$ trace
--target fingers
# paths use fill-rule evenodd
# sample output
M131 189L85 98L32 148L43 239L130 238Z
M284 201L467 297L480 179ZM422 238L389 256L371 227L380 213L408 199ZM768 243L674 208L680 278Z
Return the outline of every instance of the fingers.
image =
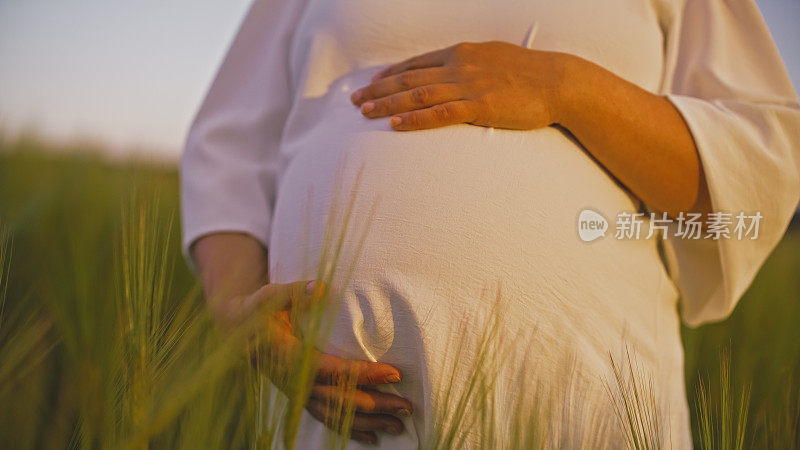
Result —
M334 402L339 401L343 396L347 396L357 412L376 414L389 414L401 417L406 417L411 415L413 408L410 402L406 399L392 394L370 389L357 389L353 392L344 393L341 386L321 385L314 385L312 388L311 397L320 401L326 404L335 404Z
M370 431L364 431L353 430L351 433L351 439L368 444L373 445L377 444L377 437L375 433Z
M398 114L391 117L390 122L390 126L394 129L400 131L408 131L434 128L461 123L469 123L477 121L477 108L474 102L466 100L458 100L445 103L437 104L428 108L420 109Z
M417 87L450 82L454 81L455 74L452 68L436 67L408 71L387 77L376 81L364 87L353 92L351 96L351 100L356 106L360 106L367 101L387 96L412 89Z
M328 354L320 354L316 380L320 383L330 385L345 384L352 383L358 385L375 385L389 383L396 383L401 381L401 373L395 368L387 364L375 362L351 360L344 359Z
M425 108L462 99L463 90L463 86L455 84L435 84L437 85L420 86L407 91L395 94L378 99L365 102L362 106L361 111L366 117L373 118L384 117L392 115Z
M404 430L404 426L401 420L390 415L384 414L370 414L355 412L352 416L352 421L350 425L352 432L351 437L367 437L369 432L375 437L375 431L385 432L394 435L400 435ZM313 417L332 429L339 432L343 431L344 422L346 418L343 410L334 407L319 400L313 398L307 403L306 408Z
M380 414L375 414L355 413L353 419L352 426L353 430L362 431L380 431L395 435L401 434L404 430L404 426L401 420L390 415Z
M371 80L373 82L386 77L410 70L431 67L442 66L445 62L447 53L450 49L444 48L416 56L405 60L399 63L390 66L382 70L373 76Z
M453 46L420 55L388 67L374 76L371 84L354 92L351 96L351 101L360 108L365 117L374 118L391 116L390 126L396 130L405 131L427 129L462 123L476 123L479 109L476 101L471 101L463 82L465 66L457 63L468 59L476 45L469 43L461 43Z

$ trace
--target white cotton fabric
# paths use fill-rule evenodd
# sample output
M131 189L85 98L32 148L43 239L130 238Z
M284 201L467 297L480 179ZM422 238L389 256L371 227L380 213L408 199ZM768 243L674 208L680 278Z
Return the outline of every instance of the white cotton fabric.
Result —
M497 387L506 404L538 401L518 388L521 380L537 379L557 392L568 384L565 372L581 379L575 395L554 395L562 410L551 437L562 449L596 444L592 419L612 423L606 442L613 447L621 443L603 381L609 374L609 354L619 362L628 348L653 381L670 428L669 440L676 449L692 447L684 388L679 309L690 326L726 318L784 232L800 196L799 168L800 114L796 96L762 18L752 0L477 1L256 0L225 59L190 132L181 165L184 251L201 235L222 231L247 232L269 248L271 282L288 282L315 276L327 222L333 223L335 235L351 196L355 197L335 283L343 301L325 351L351 358L375 360L393 364L403 372L404 382L386 389L410 399L416 408L402 436L379 435L383 448L415 448L428 440L441 402L441 382L464 386L467 374L448 371L453 356L448 337L465 343L462 366L471 364L478 327L458 331L464 318L488 316L500 285L506 341L527 358L523 363L508 355ZM384 66L421 53L465 41L501 40L523 45L533 27L537 30L531 48L577 54L652 92L667 95L683 115L697 143L715 211L762 213L758 240L683 240L670 235L662 247L657 235L635 240L614 239L614 230L590 244L579 240L576 222L581 210L591 208L613 222L618 214L648 209L612 178L577 142L555 128L516 132L464 125L406 133L392 131L387 119L367 120L349 101L350 94ZM324 448L325 428L305 414L297 448Z
M709 188L714 211L737 214L742 211L750 215L760 212L763 217L757 239L725 239L710 241L671 239L668 246L675 279L681 291L683 319L691 326L726 318L750 284L766 258L781 239L797 206L800 189L800 114L796 94L776 48L755 4L751 1L688 1L684 13L669 26L665 91L687 121L698 148Z

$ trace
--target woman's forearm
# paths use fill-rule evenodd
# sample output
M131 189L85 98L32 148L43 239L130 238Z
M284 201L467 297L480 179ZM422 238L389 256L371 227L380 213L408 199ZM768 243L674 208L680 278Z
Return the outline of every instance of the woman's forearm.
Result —
M689 129L678 111L668 99L649 92L588 61L573 56L566 73L568 78L562 85L554 119L572 133L594 157L636 195L653 208L665 212L674 217L681 212L710 212L710 200L698 153Z
M267 252L260 242L248 234L223 232L207 235L199 239L193 246L191 250L203 283L206 299L214 315L234 316L237 305L230 305L232 299L241 298L252 293L267 283Z
M480 43L462 43L416 56L387 67L376 75L370 84L353 92L351 99L367 118L390 117L390 125L397 130L408 131L433 128L460 123L511 129L534 129L557 123L567 128L591 154L636 195L653 208L674 215L680 212L707 212L711 207L699 157L691 134L679 113L667 99L651 93L580 57L564 53L533 50L504 42L492 41Z

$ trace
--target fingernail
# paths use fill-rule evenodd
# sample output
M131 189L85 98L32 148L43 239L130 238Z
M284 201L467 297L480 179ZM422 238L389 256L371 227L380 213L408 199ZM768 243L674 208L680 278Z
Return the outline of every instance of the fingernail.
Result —
M392 383L396 383L401 381L401 379L398 375L394 374L390 375L386 378L387 382Z
M392 126L396 126L402 123L402 118L398 116L393 116L390 120L390 125Z
M371 81L373 82L376 81L382 77L383 71L380 71L371 77Z
M363 90L361 89L357 89L359 90L354 91L351 96L351 99L354 103L359 101L362 98L363 94Z
M313 280L308 282L305 288L307 294L312 294L316 285L316 282Z
M397 411L397 415L401 417L408 417L411 415L411 411L405 408L402 408Z
M364 103L361 108L362 113L368 113L376 108L374 102L369 101L369 102Z

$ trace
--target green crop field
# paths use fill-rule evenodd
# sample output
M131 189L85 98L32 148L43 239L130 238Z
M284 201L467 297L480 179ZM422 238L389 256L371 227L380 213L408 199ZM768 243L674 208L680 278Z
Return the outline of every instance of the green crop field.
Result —
M262 417L271 413L254 399L254 376L227 340L215 335L203 314L200 290L181 256L179 241L178 179L175 167L127 163L111 163L83 148L50 149L30 139L0 144L0 223L5 243L0 252L0 294L6 298L0 313L0 448L269 448L275 435L274 422ZM729 320L685 331L686 381L697 448L800 448L800 242L800 234L794 229L783 240ZM638 448L652 448L639 442Z

